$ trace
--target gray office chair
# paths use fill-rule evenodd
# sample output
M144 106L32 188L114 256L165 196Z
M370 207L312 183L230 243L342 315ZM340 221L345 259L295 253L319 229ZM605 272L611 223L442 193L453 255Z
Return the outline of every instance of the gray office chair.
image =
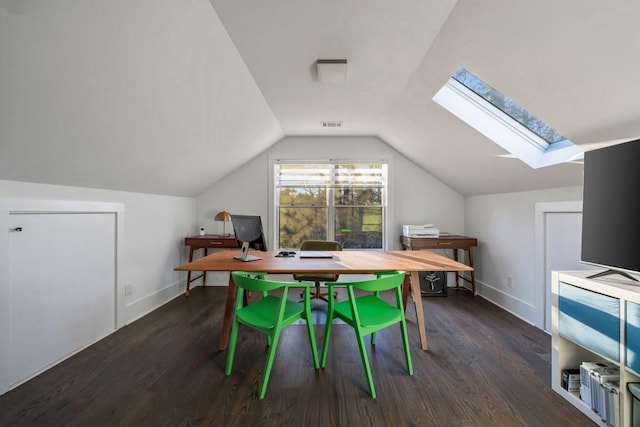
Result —
M321 299L328 301L327 297L329 293L322 293L320 287L321 282L334 282L338 280L339 276L338 274L307 273L303 274L294 274L293 277L295 281L310 281L315 283L315 292L311 292L311 299ZM299 251L342 251L342 246L339 242L322 240L308 240L302 242ZM334 294L335 298L337 295L337 290Z

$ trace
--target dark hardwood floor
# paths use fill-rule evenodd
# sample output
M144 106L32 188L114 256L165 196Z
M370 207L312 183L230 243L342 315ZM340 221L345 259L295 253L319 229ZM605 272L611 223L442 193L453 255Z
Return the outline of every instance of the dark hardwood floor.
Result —
M194 288L189 298L180 297L26 383L0 397L0 426L230 426L271 425L302 426L589 426L590 421L550 389L550 337L481 298L461 290L450 290L449 297L424 297L425 314L430 351L421 352L413 305L409 306L407 313L415 376L406 375L399 331L395 326L379 333L375 349L369 352L378 398L371 400L352 329L342 323L334 326L326 369L314 371L304 325L295 325L288 328L281 339L265 400L258 400L256 394L266 356L263 336L241 328L233 374L228 378L224 374L227 352L217 350L226 288ZM320 347L324 325L316 325L316 335ZM313 302L321 320L324 302Z

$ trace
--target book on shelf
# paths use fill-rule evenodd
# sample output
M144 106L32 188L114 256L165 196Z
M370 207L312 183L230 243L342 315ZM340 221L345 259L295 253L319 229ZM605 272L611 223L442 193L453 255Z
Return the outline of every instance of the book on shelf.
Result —
M580 398L608 425L615 426L619 416L619 391L620 371L619 367L611 363L595 362L582 362L580 366Z
M591 379L591 371L597 368L607 366L603 363L599 362L582 362L580 365L580 396L581 400L585 402L593 410L593 401L595 400L593 397L595 393L592 389L593 383Z
M620 404L620 393L619 391L620 381L611 381L600 385L602 402L599 414L603 422L604 422L609 426L619 426L620 412L619 406Z

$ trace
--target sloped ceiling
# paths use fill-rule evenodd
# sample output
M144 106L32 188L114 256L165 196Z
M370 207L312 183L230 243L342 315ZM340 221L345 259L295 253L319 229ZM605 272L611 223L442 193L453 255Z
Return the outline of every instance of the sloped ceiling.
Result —
M5 179L172 195L193 196L265 149L283 136L281 127L210 4L205 0L180 1L170 0L2 0L0 13L0 178Z
M442 108L431 99L457 68L463 66L580 145L640 136L640 44L634 28L640 17L640 4L635 0L577 0L528 2L517 0L409 0L381 1L307 0L187 0L0 0L0 179L59 184L174 195L194 196L287 135L376 135L463 195L529 190L582 184L582 167L573 163L534 170L517 160L496 157L504 151ZM317 81L316 59L347 58L347 80L342 84L327 84ZM336 130L321 127L322 120L341 120L345 124Z

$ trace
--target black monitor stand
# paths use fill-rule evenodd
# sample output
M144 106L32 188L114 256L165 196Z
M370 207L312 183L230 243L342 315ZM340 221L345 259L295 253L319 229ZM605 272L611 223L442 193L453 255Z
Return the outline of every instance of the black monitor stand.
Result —
M261 258L252 255L248 255L250 242L243 242L242 245L241 250L241 254L233 258L239 260L246 262L260 260Z

